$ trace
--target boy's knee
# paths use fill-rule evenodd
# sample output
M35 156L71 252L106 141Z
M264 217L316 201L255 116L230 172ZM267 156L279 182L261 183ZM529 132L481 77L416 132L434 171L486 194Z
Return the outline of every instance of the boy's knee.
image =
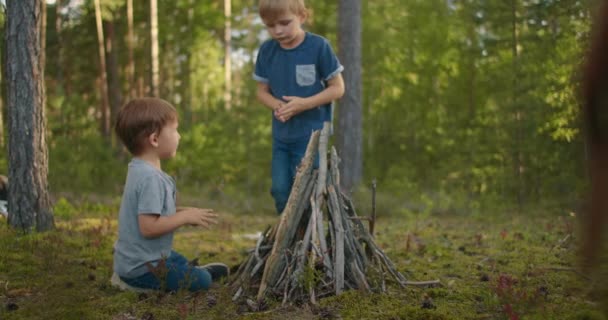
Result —
M274 199L285 199L289 197L289 194L291 190L291 181L278 181L274 180L272 184L270 192Z
M283 210L286 205L287 202L289 197L289 189L274 188L274 186L271 190L271 194L275 202L275 206L278 214L280 214Z
M270 191L271 195L276 199L280 199L287 198L289 195L289 191L291 190L285 186L276 186L274 184Z

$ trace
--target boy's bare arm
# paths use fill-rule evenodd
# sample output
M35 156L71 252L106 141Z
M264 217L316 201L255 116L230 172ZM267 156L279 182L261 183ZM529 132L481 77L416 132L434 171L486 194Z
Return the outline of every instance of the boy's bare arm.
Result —
M268 83L257 82L257 90L256 95L259 101L267 107L273 110L277 110L284 102L276 98L270 93L270 89Z
M169 216L162 216L158 214L140 214L138 217L139 228L142 235L147 238L155 238L164 235L173 231L184 225L198 225L206 228L213 224L217 223L217 215L210 209L186 208L182 208L173 215Z
M286 121L295 115L302 112L331 102L342 97L344 93L344 82L341 74L339 74L328 81L327 86L324 90L315 95L306 98L290 96L284 96L283 98L286 102L276 113L278 118L282 121Z

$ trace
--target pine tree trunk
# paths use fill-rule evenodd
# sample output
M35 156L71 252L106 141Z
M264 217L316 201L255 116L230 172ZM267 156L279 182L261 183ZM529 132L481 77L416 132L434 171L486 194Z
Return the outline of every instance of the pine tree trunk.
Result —
M119 69L118 62L117 41L114 30L114 21L108 21L104 22L107 32L106 40L106 52L108 59L107 71L108 75L109 100L110 104L110 114L111 124L115 123L115 119L122 102L122 95L120 85L120 81L118 67Z
M44 231L54 228L54 224L49 195L47 178L48 170L48 153L45 134L46 128L44 107L45 103L44 76L44 67L41 63L41 50L42 0L8 0L7 5L7 30L6 34L7 62L6 68L7 98L9 126L9 190L8 194L9 224L25 232Z
M338 124L336 140L336 144L339 152L342 156L341 170L343 176L341 185L347 193L362 179L362 104L361 65L361 0L339 0L339 55L341 63L345 66L344 75L346 93L340 101L340 107L338 117Z
M46 1L42 1L41 4L41 14L40 37L40 53L39 62L43 69L45 68L46 64L46 37L47 15L47 8Z
M127 78L129 89L129 98L131 99L136 97L135 71L134 50L134 38L133 15L133 0L127 0L127 18L128 30L127 39L128 55Z
M518 97L519 93L519 88L518 84L519 80L518 70L519 66L519 52L518 48L519 44L519 38L517 24L517 10L518 0L511 0L512 18L512 41L513 89L512 104L515 114L515 124L514 159L514 169L517 181L516 182L516 193L517 197L518 211L522 213L524 202L524 192L525 188L524 179L524 163L522 149L524 141L523 140L523 116L519 105L519 101Z
M57 69L57 76L55 88L56 88L55 93L57 96L61 96L64 94L63 73L62 64L63 66L63 47L62 30L63 20L61 11L63 7L62 4L62 0L57 0L55 6L55 30L57 37L57 56L55 62Z
M184 79L184 100L185 104L184 109L184 123L187 128L191 127L194 122L193 115L193 93L192 95L194 85L192 81L193 76L192 75L192 48L186 48L186 55L185 68L183 68L182 79ZM192 30L194 27L194 0L189 0L189 8L187 12L187 24L189 29ZM191 32L189 35L188 42L191 46L194 42L194 33Z
M151 89L153 97L159 97L159 53L158 30L158 25L157 0L150 0L150 16L151 52L152 71L151 78Z
M232 89L231 72L232 74L231 61L231 0L224 0L225 25L224 36L225 55L224 56L224 70L225 72L224 77L225 82L224 101L226 110L230 110L232 102L232 95L231 93Z
M1 96L0 94L0 149L4 152L5 143L4 134L4 101L5 97L3 93ZM3 63L5 59L2 59L2 63L0 63L0 84L4 89L5 79L4 70L5 64Z
M104 45L104 39L103 24L102 20L100 0L95 0L95 9L98 43L98 50L100 65L99 80L101 107L101 132L104 137L109 138L110 134L110 109L108 95L106 63L106 57Z

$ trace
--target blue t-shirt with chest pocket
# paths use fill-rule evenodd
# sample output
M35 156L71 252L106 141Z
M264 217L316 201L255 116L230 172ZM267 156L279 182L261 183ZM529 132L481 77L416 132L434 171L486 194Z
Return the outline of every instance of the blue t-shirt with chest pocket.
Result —
M288 49L282 48L276 40L271 39L263 43L258 52L253 78L259 82L267 83L273 96L280 100L285 96L309 97L317 94L325 89L327 81L339 74L343 69L332 49L327 39L312 33L306 32L303 42L295 48ZM313 130L321 129L324 121L331 121L332 114L331 102L300 113L284 123L272 117L273 138L283 142L291 142L310 137Z

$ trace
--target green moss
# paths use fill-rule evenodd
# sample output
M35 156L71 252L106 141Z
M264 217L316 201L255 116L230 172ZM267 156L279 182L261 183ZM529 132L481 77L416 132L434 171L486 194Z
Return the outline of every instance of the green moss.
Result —
M7 227L4 220L0 220L0 319L105 319L134 317L138 319L151 315L156 319L293 319L335 318L350 319L508 319L509 309L522 319L606 319L600 308L606 296L601 286L593 286L577 272L576 235L566 223L570 217L503 216L470 218L441 216L430 216L422 220L379 217L376 240L410 281L441 279L441 286L426 288L410 286L402 288L389 281L387 293L370 293L351 291L321 300L318 307L302 306L281 306L280 301L268 301L269 311L251 313L239 303L232 302L232 293L228 287L220 286L207 293L193 294L188 293L140 295L116 290L108 284L112 270L112 247L116 234L116 223L107 213L116 211L116 203L110 206L70 204L74 210L60 219L57 230L42 234L22 235ZM187 228L179 231L175 238L176 249L190 258L199 257L199 262L222 261L235 265L243 259L245 250L255 245L255 241L243 236L264 230L267 225L277 223L276 215L248 216L221 213L222 222L210 230ZM308 272L303 275L303 282L315 281L316 273ZM407 243L415 231L416 242ZM373 278L377 282L380 276L374 273Z

